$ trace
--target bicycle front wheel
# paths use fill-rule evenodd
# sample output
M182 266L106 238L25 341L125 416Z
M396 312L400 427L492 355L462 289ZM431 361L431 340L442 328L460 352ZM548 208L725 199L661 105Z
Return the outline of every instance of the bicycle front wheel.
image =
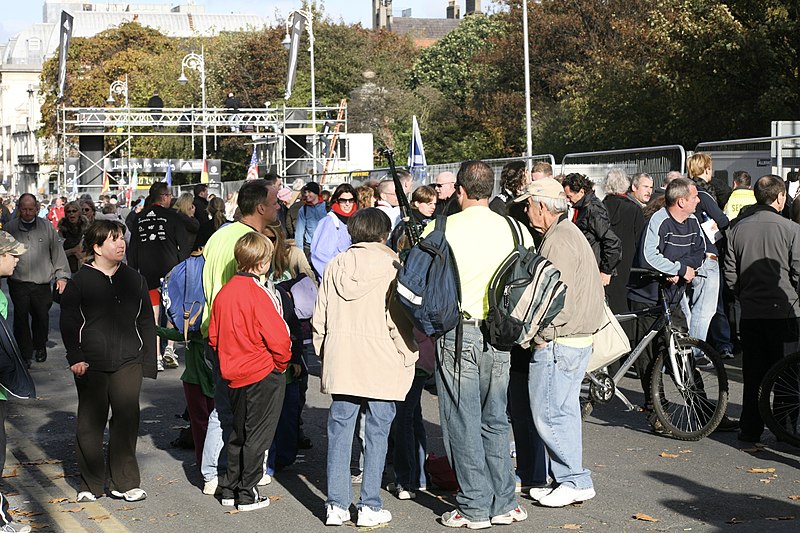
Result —
M670 436L680 440L695 441L709 435L717 426L725 414L728 400L728 385L726 371L719 355L710 345L696 338L672 336L676 344L674 368L665 349L657 358L653 368L651 387L653 406L656 416ZM700 367L695 357L705 356L711 364Z
M762 381L759 397L759 408L762 418L769 429L775 434L778 439L789 443L795 446L800 446L800 431L798 427L798 420L800 416L800 352L786 357L771 367Z

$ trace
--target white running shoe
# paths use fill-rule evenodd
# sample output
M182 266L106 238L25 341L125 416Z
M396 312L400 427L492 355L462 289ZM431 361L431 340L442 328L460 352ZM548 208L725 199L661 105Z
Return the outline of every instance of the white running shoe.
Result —
M332 504L328 504L326 507L326 526L341 526L345 521L349 521L351 518L348 510L339 508Z
M526 520L528 516L526 510L518 506L514 509L504 514L492 517L490 521L492 525L509 525L515 522L520 522Z
M561 484L549 494L542 497L539 501L540 504L547 507L563 507L574 503L586 501L593 498L596 494L594 488L580 489L576 488L571 485Z
M171 369L177 368L179 367L177 355L173 346L167 346L164 351L163 358L163 367Z
M77 494L76 502L93 502L97 500L97 497L92 493L88 491L82 491Z
M257 484L259 486L264 486L269 485L272 481L272 477L268 474L264 474Z
M357 527L369 527L376 526L390 522L392 519L391 513L385 509L373 510L368 507L361 507L358 511Z
M203 489L203 494L208 495L213 495L216 493L218 486L218 477L216 476L210 480L205 482Z

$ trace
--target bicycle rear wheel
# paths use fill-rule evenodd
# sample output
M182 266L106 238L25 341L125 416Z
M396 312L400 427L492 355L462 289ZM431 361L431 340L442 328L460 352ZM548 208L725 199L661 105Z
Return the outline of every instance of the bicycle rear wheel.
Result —
M800 446L800 430L798 426L798 421L800 417L800 352L784 358L769 369L762 382L759 395L759 408L762 418L769 429L775 434L778 439L789 443L795 446Z
M676 371L677 375L673 375L673 369L665 349L657 357L652 373L651 393L655 414L670 436L680 440L694 441L709 435L717 426L725 414L728 400L728 387L727 376L719 354L708 344L695 338L673 336L676 345ZM712 364L706 368L698 368L693 351L706 356Z

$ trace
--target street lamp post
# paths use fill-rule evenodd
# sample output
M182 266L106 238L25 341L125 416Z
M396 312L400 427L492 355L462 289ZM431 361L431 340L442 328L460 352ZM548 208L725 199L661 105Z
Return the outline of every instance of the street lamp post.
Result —
M206 139L207 135L206 104L206 85L204 59L204 47L201 47L201 53L199 54L192 52L183 57L181 67L181 74L178 80L179 84L186 84L188 80L185 74L186 69L196 70L199 73L201 85L201 93L202 117L203 135L202 139L203 145L203 151L202 155L204 163L207 155L207 148Z
M531 120L531 101L529 51L528 13L527 6L527 0L523 0L523 37L524 59L525 92L526 108L526 167L529 172L532 168L532 143Z
M286 21L286 35L282 42L283 46L288 50L291 44L291 39L289 33L291 27L292 27L294 15L297 14L304 17L305 21L305 27L309 40L310 66L311 100L312 126L314 132L312 140L312 156L313 160L312 173L312 177L316 173L317 161L317 131L316 108L315 83L315 71L314 40L313 25L313 13L308 10L293 10L288 15Z
M126 109L129 105L128 94L128 77L126 73L124 81L118 80L112 82L109 88L109 95L106 101L107 103L111 104L115 103L114 95L116 94L118 96L124 95Z

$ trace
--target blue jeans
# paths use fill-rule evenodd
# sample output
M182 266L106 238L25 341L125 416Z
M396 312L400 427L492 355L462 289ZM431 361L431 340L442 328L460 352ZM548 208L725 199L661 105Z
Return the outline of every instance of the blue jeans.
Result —
M284 399L274 438L269 449L267 474L273 475L276 470L291 465L296 461L298 449L300 383L296 381L286 385Z
M538 487L547 485L548 473L548 463L545 445L537 430L532 418L528 381L528 373L517 372L513 370L510 373L509 390L510 408L516 451L516 474L519 478L523 487Z
M382 500L380 496L382 475L388 446L388 436L395 413L395 405L393 401L376 400L344 395L334 395L329 412L327 428L328 438L327 469L327 496L326 505L333 505L342 509L348 509L352 501L352 486L350 474L350 463L355 426L362 405L366 405L364 455L364 466L360 498L357 507L368 507L374 510L382 509Z
M206 360L211 363L215 384L215 408L209 417L209 422L204 447L202 463L200 469L205 481L209 481L215 477L220 467L225 469L227 465L227 458L221 452L229 438L233 427L233 414L229 399L227 382L222 379L220 372L218 356L210 346L206 345Z
M460 513L471 521L483 521L495 516L507 513L516 508L515 479L509 449L509 425L506 411L510 353L496 350L485 341L479 327L464 323L462 347L459 363L455 357L455 331L447 332L440 341L436 377L443 442L449 461L455 472L460 486L456 499Z
M578 489L587 489L593 487L590 471L582 466L582 426L579 397L581 384L587 367L592 348L573 348L551 341L542 348L534 350L530 365L529 380L529 392L534 423L546 447L549 456L552 475L556 483L571 485Z
M705 341L711 321L717 311L720 287L720 275L718 261L707 258L697 270L696 276L687 290L691 315L689 319L689 336Z
M396 485L408 489L417 489L427 486L427 482L424 467L427 445L426 433L423 422L420 402L422 392L428 376L422 375L415 376L410 389L404 402L396 402L396 414L393 426L394 444L394 468Z

